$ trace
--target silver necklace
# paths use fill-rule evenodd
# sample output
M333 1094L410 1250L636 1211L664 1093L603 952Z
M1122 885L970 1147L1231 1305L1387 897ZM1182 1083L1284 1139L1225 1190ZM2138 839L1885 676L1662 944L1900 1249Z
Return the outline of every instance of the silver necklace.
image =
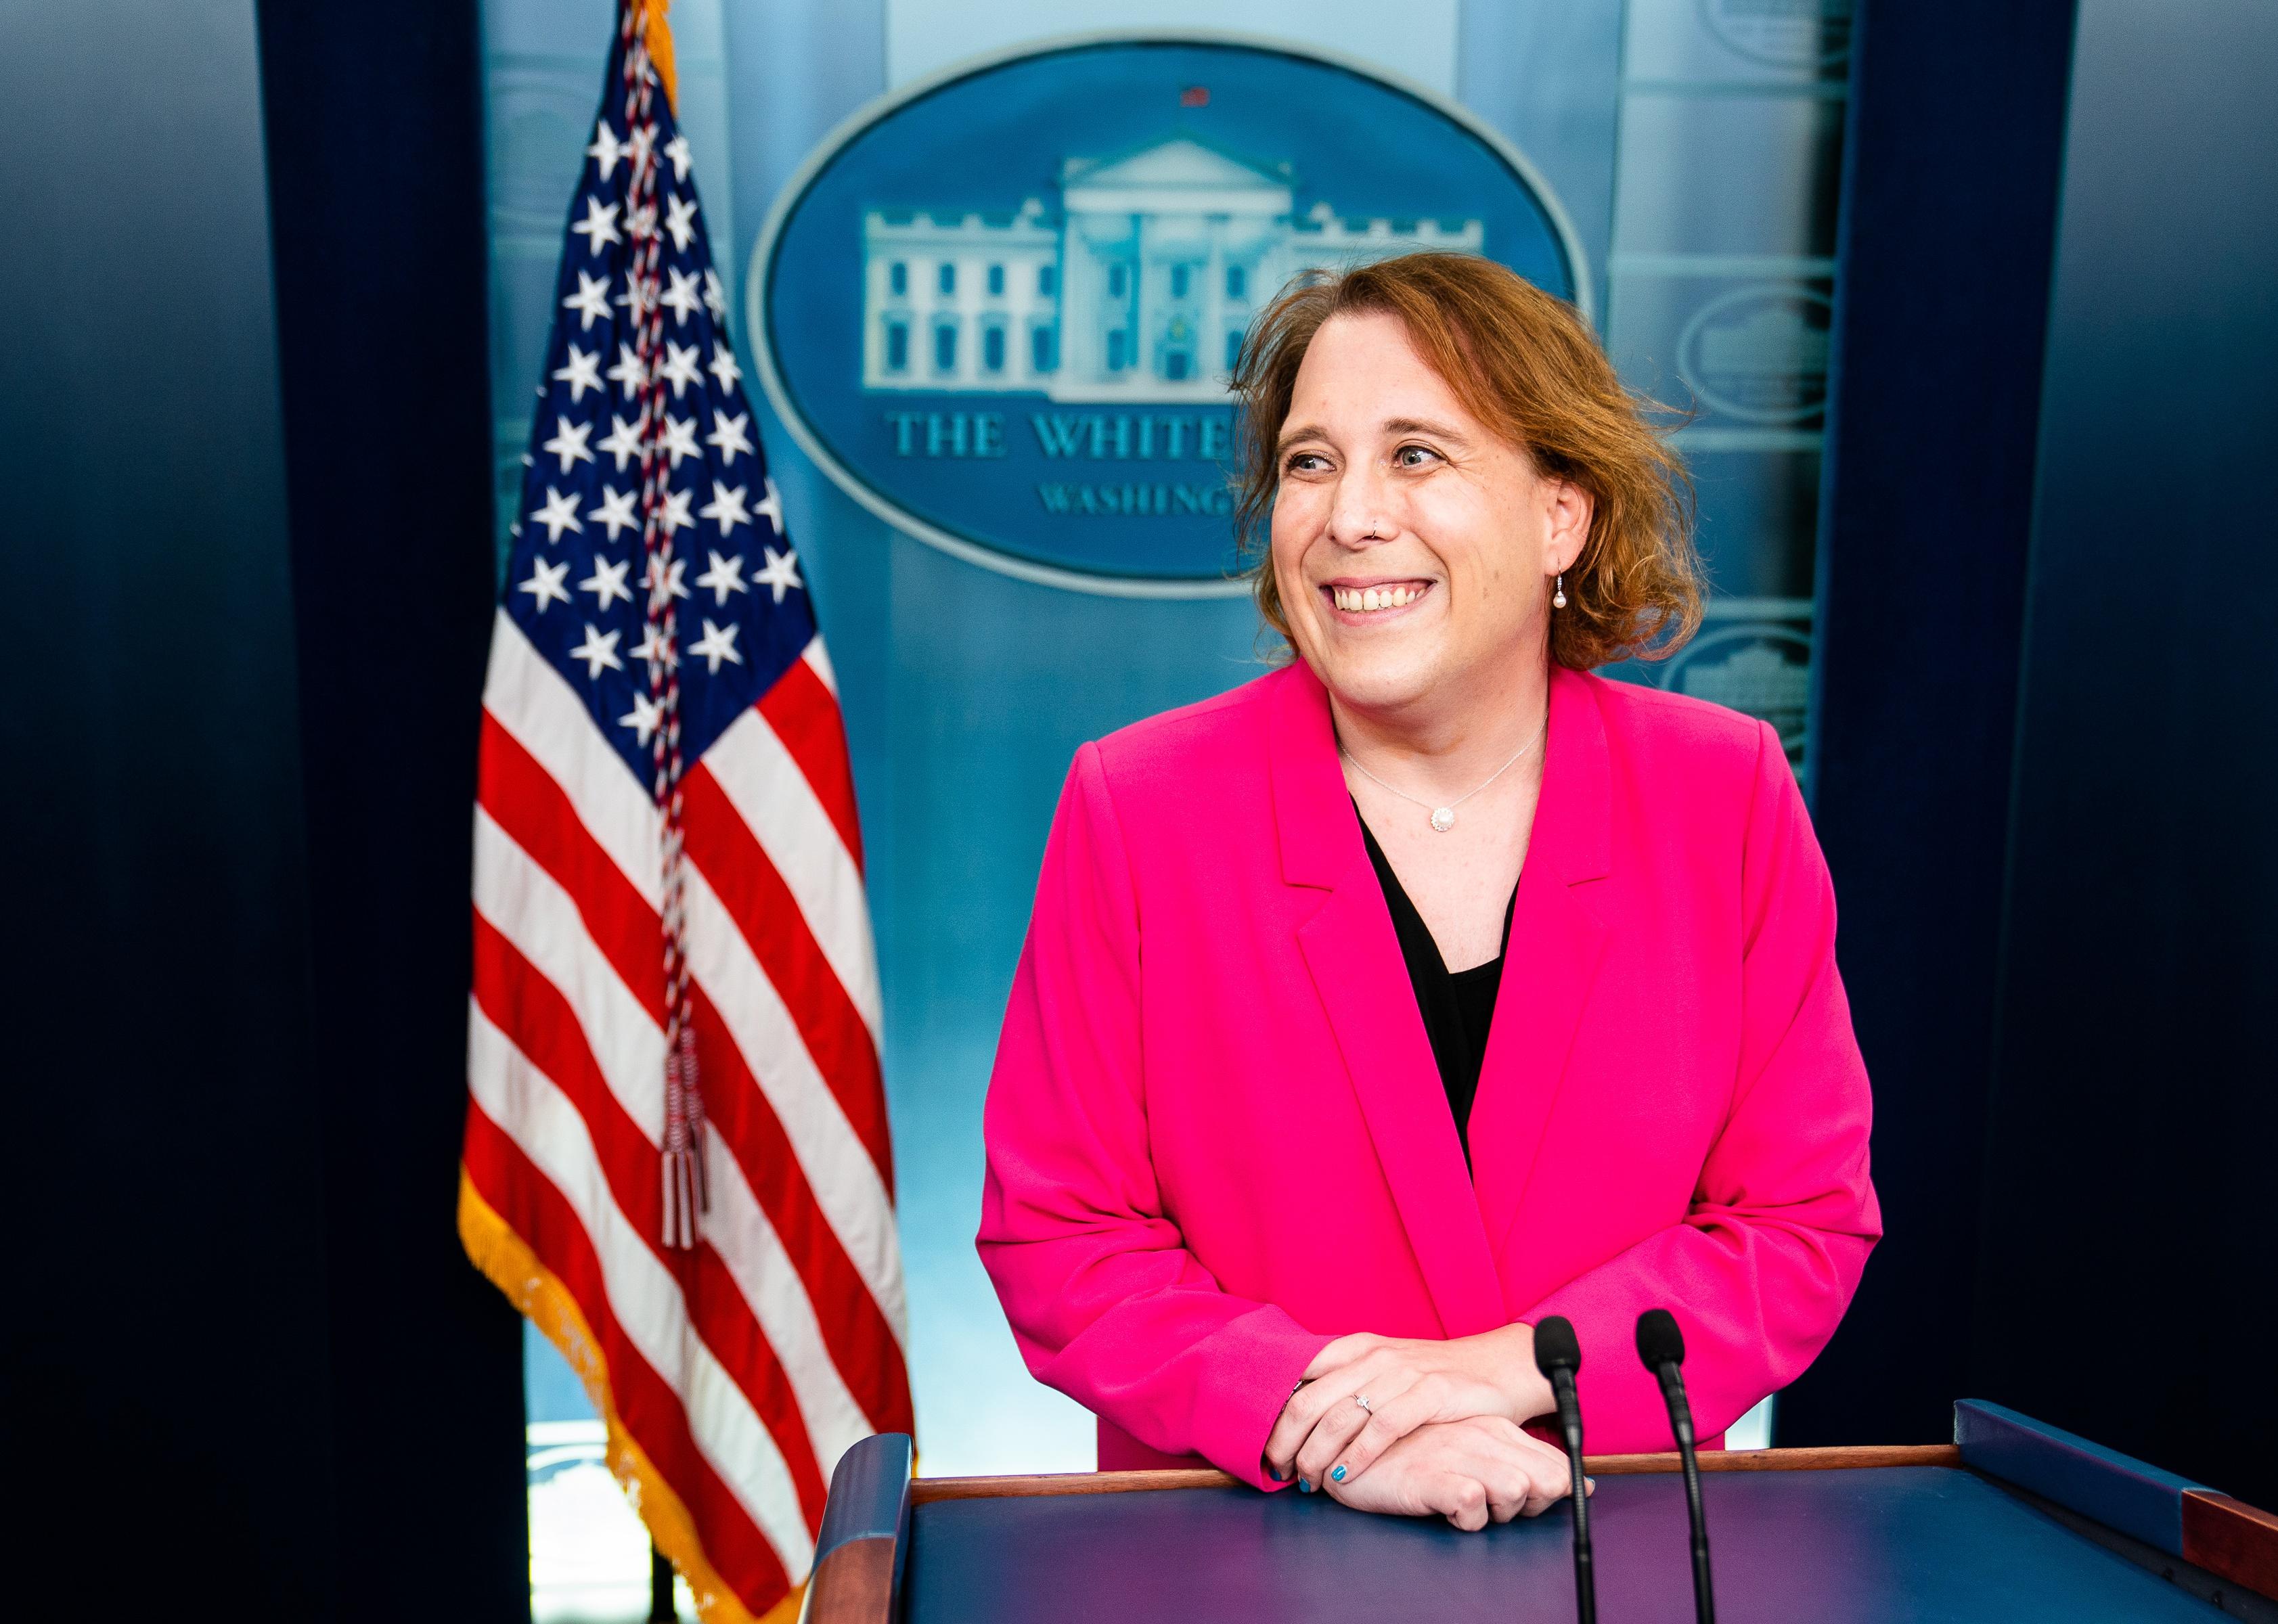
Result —
M1422 802L1406 790L1393 787L1359 764L1340 739L1336 752L1353 764L1353 770L1381 790L1391 790L1402 799L1431 812L1431 827L1443 834L1456 827L1456 810L1520 763L1518 759L1542 741L1542 733L1552 722L1546 712L1541 726L1535 729L1535 736L1519 746L1519 752L1444 806L1434 806L1429 802Z
M1535 733L1511 758L1472 789L1438 807L1401 790L1374 775L1339 743L1339 753L1368 780L1385 790L1428 811L1430 825L1434 831L1446 834L1455 823L1455 807L1485 789L1536 746L1547 728L1547 716Z

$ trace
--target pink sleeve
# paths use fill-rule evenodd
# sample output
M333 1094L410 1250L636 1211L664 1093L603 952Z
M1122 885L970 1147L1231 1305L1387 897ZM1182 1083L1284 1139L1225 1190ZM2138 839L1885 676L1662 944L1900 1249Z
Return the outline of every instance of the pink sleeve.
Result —
M1634 1353L1634 1320L1646 1307L1670 1308L1686 1338L1686 1377L1700 1436L1715 1437L1762 1399L1799 1376L1829 1339L1848 1305L1882 1224L1869 1171L1869 1089L1834 957L1836 909L1827 869L1777 736L1761 724L1759 759L1744 852L1741 1051L1730 1112L1704 1163L1687 1217L1569 1283L1519 1317L1530 1323L1557 1314L1572 1320L1586 1353L1579 1382L1586 1415L1659 1416L1659 1391Z
M1148 1149L1140 1013L1140 930L1131 872L1096 744L1078 751L1047 844L1031 924L1013 984L983 1113L987 1166L978 1247L1030 1373L1158 1451L1197 1454L1262 1488L1262 1445L1304 1368L1331 1338L1308 1332L1279 1308L1229 1295L1187 1249L1178 1226L1166 1215Z

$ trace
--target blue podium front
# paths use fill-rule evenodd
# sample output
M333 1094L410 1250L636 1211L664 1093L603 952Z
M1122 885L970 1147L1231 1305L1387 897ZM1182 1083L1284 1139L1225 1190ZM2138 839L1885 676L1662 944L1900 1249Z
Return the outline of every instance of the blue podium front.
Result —
M1212 1472L908 1481L907 1440L879 1438L840 1468L805 1615L811 1624L1062 1624L1339 1623L1427 1620L1563 1620L1575 1617L1569 1521L1563 1511L1464 1535L1441 1522L1355 1513L1324 1496L1264 1495ZM1991 1406L1961 1406L1959 1445L1907 1449L1770 1451L1702 1460L1718 1612L1730 1624L1896 1624L1900 1620L2001 1621L2189 1620L2274 1615L2253 1582L2278 1590L2278 1519ZM1610 1624L1686 1624L1693 1618L1686 1506L1673 1456L1595 1460L1591 1514L1600 1613Z

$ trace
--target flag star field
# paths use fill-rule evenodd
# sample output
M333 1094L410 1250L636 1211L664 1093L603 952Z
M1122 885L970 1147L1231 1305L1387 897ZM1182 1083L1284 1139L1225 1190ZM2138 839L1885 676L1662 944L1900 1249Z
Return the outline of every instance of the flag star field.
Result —
M798 659L814 634L814 619L755 431L725 323L726 291L715 267L686 145L659 95L658 209L631 211L634 169L644 147L606 97L585 156L556 287L557 305L508 565L508 611L536 650L569 679L641 784L653 775L648 662L661 656L644 641L643 538L638 507L650 379L637 354L635 323L646 301L634 277L643 237L656 230L662 238L655 296L664 309L664 350L655 365L668 387L662 435L669 489L660 519L674 542L673 593L680 600L701 591L700 636L684 635L680 654L683 752L695 759Z

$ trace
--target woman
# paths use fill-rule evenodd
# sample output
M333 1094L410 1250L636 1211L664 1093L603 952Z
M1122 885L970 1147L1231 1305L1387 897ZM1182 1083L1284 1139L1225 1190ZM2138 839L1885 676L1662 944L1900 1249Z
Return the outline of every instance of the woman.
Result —
M1563 1458L1522 1428L1554 1407L1531 1355L1533 1322L1563 1314L1584 1343L1580 1388L1594 1447L1640 1452L1670 1443L1658 1390L1630 1350L1639 1312L1667 1306L1685 1329L1693 1413L1709 1437L1802 1371L1834 1330L1880 1228L1868 1169L1869 1091L1833 958L1835 914L1826 871L1778 740L1765 724L1705 703L1589 674L1609 660L1676 647L1700 614L1682 474L1573 310L1483 259L1419 254L1287 292L1252 331L1235 385L1245 408L1244 527L1267 532L1256 597L1296 660L1222 697L1141 722L1079 751L1055 820L985 1109L988 1175L979 1247L1031 1372L1097 1414L1103 1469L1197 1455L1262 1488L1288 1483L1370 1509L1443 1515L1464 1529L1540 1511L1566 1491Z

